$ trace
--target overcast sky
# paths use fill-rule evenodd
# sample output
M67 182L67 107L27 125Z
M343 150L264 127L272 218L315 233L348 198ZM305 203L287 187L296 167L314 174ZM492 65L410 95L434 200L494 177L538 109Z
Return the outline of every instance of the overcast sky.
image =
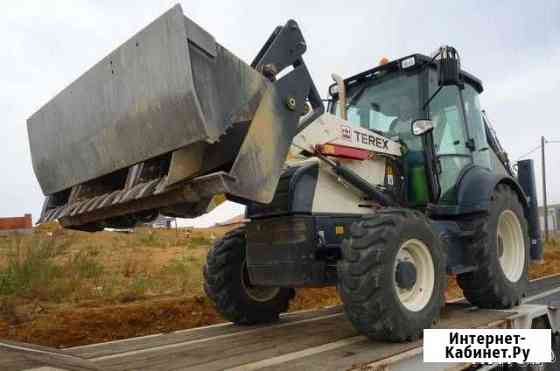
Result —
M309 47L305 59L321 93L325 95L332 71L347 76L374 67L382 56L394 58L417 52L428 54L442 44L454 45L461 52L463 68L482 79L485 89L481 101L496 129L504 146L514 160L539 144L541 134L550 140L560 140L558 109L560 103L560 1L466 1L461 4L456 1L300 1L285 0L271 3L260 1L206 1L181 1L185 14L213 34L215 39L245 61L251 61L274 27L292 18L299 22ZM173 5L177 1L104 1L52 0L48 1L0 0L0 116L2 131L0 148L0 216L19 215L30 212L37 218L43 197L32 170L27 138L26 119L41 106L90 67ZM560 144L551 144L547 152L548 160L549 202L560 202ZM228 206L203 219L198 224L206 224L236 214L240 209ZM538 150L529 157L535 158L540 181L540 158Z

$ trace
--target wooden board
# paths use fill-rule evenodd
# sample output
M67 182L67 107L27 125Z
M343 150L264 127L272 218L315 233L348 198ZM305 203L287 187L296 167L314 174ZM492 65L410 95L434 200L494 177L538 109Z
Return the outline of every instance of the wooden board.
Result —
M50 348L2 340L0 343L0 370L20 371L27 370L46 371L48 370L53 371L57 370L96 371L101 369L92 362L70 355L63 351Z
M284 315L279 323L269 326L238 327L227 324L90 346L67 349L68 354L85 358L105 370L220 370L224 369L245 370L279 370L283 369L302 370L343 369L395 356L422 346L422 342L394 344L372 342L357 333L345 318L339 306L318 311ZM504 311L474 310L465 302L447 305L436 328L475 328L502 321L515 313Z
M278 323L266 326L235 326L231 323L115 341L106 343L89 345L60 350L0 340L0 370L113 370L117 371L128 370L220 370L224 369L243 370L313 370L358 368L362 365L377 362L389 362L404 355L421 352L422 342L396 344L372 342L357 334L343 314L340 306L283 315ZM462 328L499 327L511 325L507 319L516 315L515 309L508 311L481 310L473 308L463 300L446 306L435 328ZM557 276L531 282L527 302L557 299L560 292Z

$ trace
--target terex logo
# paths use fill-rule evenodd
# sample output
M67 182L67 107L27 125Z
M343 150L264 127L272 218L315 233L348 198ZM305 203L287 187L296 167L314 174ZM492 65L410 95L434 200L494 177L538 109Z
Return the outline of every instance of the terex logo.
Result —
M342 137L343 139L351 142L352 140L352 131L351 127L344 125L340 127L342 128L341 129Z
M385 139L381 137L377 137L356 131L354 132L357 143L361 143L367 145L371 145L377 147L381 149L388 149L388 139Z

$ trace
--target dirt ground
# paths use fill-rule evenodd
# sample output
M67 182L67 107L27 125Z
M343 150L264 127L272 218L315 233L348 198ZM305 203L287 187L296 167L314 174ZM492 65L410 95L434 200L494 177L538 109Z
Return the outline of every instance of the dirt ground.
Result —
M30 315L29 319L17 324L11 324L7 321L0 321L0 338L8 339L55 347L65 347L102 342L151 334L168 332L224 322L216 312L206 297L202 296L193 297L150 297L123 304L117 303L92 302L44 309ZM335 288L325 288L321 289L302 289L290 307L290 311L314 308L337 304L338 300Z
M90 234L63 230L54 224L37 229L33 236L0 239L0 338L56 347L68 347L190 328L223 322L202 291L201 268L213 240L223 235L227 228L200 230L162 230L140 229L128 234L109 232ZM335 288L299 289L289 311L309 309L338 304L339 300ZM560 273L560 244L553 240L545 249L545 264L531 267L530 278ZM462 297L453 277L449 277L447 299Z

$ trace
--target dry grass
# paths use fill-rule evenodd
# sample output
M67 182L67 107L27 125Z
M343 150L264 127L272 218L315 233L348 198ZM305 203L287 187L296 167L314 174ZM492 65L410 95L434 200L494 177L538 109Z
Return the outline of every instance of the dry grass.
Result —
M125 234L113 232L104 232L93 234L51 228L37 229L32 236L5 238L0 241L0 297L14 297L26 301L39 301L51 303L74 302L96 299L112 300L127 299L152 295L186 293L189 289L194 296L200 294L200 270L213 237L208 233L200 232L139 229L135 233Z
M87 344L213 324L222 321L202 292L201 268L213 239L221 236L228 228L195 231L138 229L133 233L102 232L93 234L63 230L55 224L39 227L32 236L0 238L0 338L4 338L58 347ZM290 307L291 311L334 305L340 302L335 288L300 289ZM560 240L552 240L545 249L545 264L530 267L530 278L560 273ZM454 279L449 278L448 299L460 297L461 293Z

